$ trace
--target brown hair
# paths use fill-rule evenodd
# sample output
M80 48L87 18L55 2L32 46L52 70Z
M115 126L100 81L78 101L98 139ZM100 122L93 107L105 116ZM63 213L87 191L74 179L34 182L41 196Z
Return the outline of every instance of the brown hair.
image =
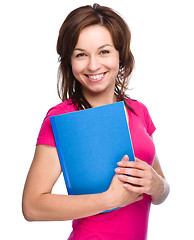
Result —
M84 6L76 9L71 12L67 17L63 23L60 29L59 34L57 45L57 52L59 55L59 61L60 63L58 71L58 94L62 101L70 99L77 109L83 109L92 107L83 95L81 89L81 85L75 78L72 71L70 60L71 56L76 45L79 37L80 32L86 27L93 25L100 25L106 27L109 31L112 37L115 49L119 51L120 65L120 69L118 75L116 79L115 88L115 92L118 97L118 101L124 101L128 108L134 113L133 109L129 106L125 100L125 98L129 98L125 93L128 83L130 75L134 67L134 58L131 52L130 48L131 34L129 29L127 25L123 19L114 11L109 8L95 4L92 6Z

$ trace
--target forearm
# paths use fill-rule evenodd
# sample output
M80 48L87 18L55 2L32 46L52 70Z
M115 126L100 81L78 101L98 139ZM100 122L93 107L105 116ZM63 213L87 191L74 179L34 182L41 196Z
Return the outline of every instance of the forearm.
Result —
M29 221L60 221L76 219L94 215L102 212L108 209L108 205L106 199L106 192L100 194L82 195L76 196L78 195L63 195L49 194L51 193L46 194L42 194L35 200L28 205L29 206L24 207L24 214L25 218Z
M161 183L160 184L160 185L155 193L151 195L152 201L152 202L154 205L158 205L164 202L167 197L169 193L170 189L169 185L165 178L164 178L160 176Z

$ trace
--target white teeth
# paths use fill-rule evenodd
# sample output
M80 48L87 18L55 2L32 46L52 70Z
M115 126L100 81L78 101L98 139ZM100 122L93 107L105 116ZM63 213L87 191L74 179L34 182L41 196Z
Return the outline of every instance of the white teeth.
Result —
M89 78L94 80L102 78L104 74L100 74L96 75L88 75Z

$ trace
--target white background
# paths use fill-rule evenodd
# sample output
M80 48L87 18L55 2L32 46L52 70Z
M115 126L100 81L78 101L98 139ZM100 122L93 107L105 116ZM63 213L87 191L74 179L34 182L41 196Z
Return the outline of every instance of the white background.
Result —
M111 7L119 12L128 23L132 33L132 49L136 62L136 68L132 77L130 87L135 89L128 92L132 97L141 101L147 106L157 129L155 136L155 141L158 155L164 172L171 186L171 192L166 202L159 206L152 206L150 216L148 240L175 239L194 239L192 217L194 213L193 200L193 137L194 131L193 124L194 120L193 113L193 86L194 75L193 71L194 41L193 23L194 19L192 1L166 0L161 1L151 0L133 0L121 1L98 0L99 4ZM47 0L21 1L6 0L0 7L0 74L1 146L1 172L0 177L1 191L0 204L1 224L0 239L66 239L71 231L71 222L36 222L30 223L24 220L21 210L22 191L26 176L32 160L37 136L43 119L48 109L60 102L56 90L58 59L56 52L56 45L59 29L67 14L73 9L86 4L93 4L93 1L77 0L71 1L59 0L51 1ZM65 185L61 177L54 190L58 193L65 193Z

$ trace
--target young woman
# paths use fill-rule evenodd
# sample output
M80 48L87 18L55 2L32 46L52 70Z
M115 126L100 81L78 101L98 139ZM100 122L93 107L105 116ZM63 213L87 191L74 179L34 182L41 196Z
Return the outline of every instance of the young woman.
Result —
M160 204L165 200L169 192L169 186L163 175L156 153L152 137L155 127L146 108L142 103L130 99L125 93L130 75L134 66L134 59L130 49L130 41L131 35L127 25L121 17L111 9L96 4L92 7L88 6L77 8L69 14L60 29L57 45L60 63L59 71L58 92L63 102L50 109L41 127L34 157L25 185L23 197L23 211L25 218L29 221L54 221L73 220L73 231L68 239L98 239L141 240L146 239L150 204ZM52 194L52 189L61 173L61 169L49 118L51 116L85 109L113 103L118 101L124 101L132 139L136 161L130 162L127 155L118 160L118 166L115 170L115 175L108 190L100 194L80 195L76 196ZM100 214L101 212L118 207L123 207L114 211Z

